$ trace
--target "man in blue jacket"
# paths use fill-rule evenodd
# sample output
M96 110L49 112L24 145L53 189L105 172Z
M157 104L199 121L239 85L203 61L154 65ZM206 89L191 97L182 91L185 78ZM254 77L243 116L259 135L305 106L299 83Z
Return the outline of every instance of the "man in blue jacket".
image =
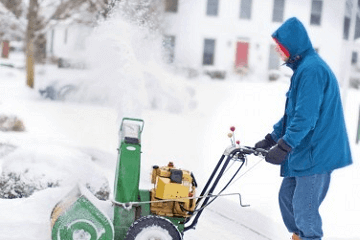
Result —
M281 175L283 179L279 194L279 202L283 220L289 232L293 233L293 239L311 240L319 240L323 235L321 217L319 213L319 207L325 197L329 186L331 172L335 169L350 165L352 162L349 144L345 124L338 83L332 71L316 52L313 47L303 24L296 18L290 18L275 31L272 36L277 44L277 49L286 65L293 70L290 86L287 96L284 116L274 126L273 132L267 135L264 140L257 143L254 147L270 149L265 159L269 163L281 165Z

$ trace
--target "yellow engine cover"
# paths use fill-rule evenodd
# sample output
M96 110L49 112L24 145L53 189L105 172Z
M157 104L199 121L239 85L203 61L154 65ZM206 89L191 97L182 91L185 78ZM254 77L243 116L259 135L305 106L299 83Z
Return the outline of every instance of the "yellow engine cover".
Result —
M169 178L159 177L158 179L155 197L161 199L178 199L178 201L185 202L187 197L188 197L189 193L189 187L187 187L181 184L176 183L172 183Z
M190 217L189 212L194 211L195 207L196 200L191 197L195 196L195 186L193 186L193 179L190 172L186 170L176 169L174 168L173 163L169 163L169 165L164 167L159 168L158 166L154 166L151 178L151 182L154 184L154 188L151 191L151 201L150 208L151 212L157 215L164 216ZM182 179L177 179L178 181L171 182L171 172L173 169L177 170L182 171Z

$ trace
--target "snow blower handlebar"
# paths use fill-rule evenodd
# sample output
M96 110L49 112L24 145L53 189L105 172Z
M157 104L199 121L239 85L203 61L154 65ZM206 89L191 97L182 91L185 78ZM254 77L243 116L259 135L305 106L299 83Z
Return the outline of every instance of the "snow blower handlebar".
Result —
M266 156L268 151L264 149L259 148L255 148L244 146L240 146L236 147L233 143L230 147L226 148L223 154L219 160L206 184L199 197L197 201L195 210L192 214L196 214L191 224L185 227L184 231L194 229L203 210L217 198L228 187L240 170L244 164L246 160L246 156L252 154L256 156ZM219 193L220 194L212 195L215 189L227 168L229 163L232 160L237 161L241 161L242 163L233 176L225 186ZM250 205L243 205L241 202L241 196L242 195L238 194L240 199L240 205L245 207ZM190 221L190 217L186 222L186 223ZM214 198L210 201L209 203L210 198ZM201 200L202 203L200 207Z
M225 149L224 155L227 156L238 154L245 155L243 154L250 155L248 154L253 154L257 156L263 156L265 157L268 152L267 150L261 148L257 148L245 146L240 146L240 142L239 140L235 141L235 128L233 125L231 128L230 126L230 131L227 136L230 138L231 144L226 150Z
M267 150L261 148L257 148L245 146L239 146L237 147L232 145L225 149L223 156L224 155L227 156L231 156L233 157L237 155L238 154L246 155L250 155L252 154L256 156L263 156L265 157L268 152Z

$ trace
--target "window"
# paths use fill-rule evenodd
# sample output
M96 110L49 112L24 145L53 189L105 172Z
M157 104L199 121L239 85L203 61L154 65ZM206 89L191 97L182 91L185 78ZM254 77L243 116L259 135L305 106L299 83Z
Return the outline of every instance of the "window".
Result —
M165 11L168 12L177 12L178 6L178 0L166 0L165 3Z
M283 22L284 12L284 10L285 0L274 0L273 12L272 21L275 22Z
M351 61L352 64L356 64L358 61L358 52L352 52L352 56Z
M164 56L164 61L167 63L173 63L174 59L175 45L175 36L166 36L166 34L163 38L163 42Z
M356 39L360 37L360 0L358 0L358 6L356 18L355 29L355 35L354 39Z
M273 44L271 45L270 46L269 64L269 70L278 69L279 69L280 63L280 58L278 54L275 49L276 45Z
M217 16L218 14L218 2L220 1L216 0L207 0L207 10L206 14L209 16Z
M214 63L215 45L215 39L205 39L204 42L204 50L203 61L203 65L213 65Z
M240 18L243 19L251 19L251 12L252 4L252 0L241 0L240 13Z
M322 11L323 1L321 0L313 0L312 2L311 13L310 24L313 25L320 25L321 23L321 19Z
M354 39L356 39L360 37L360 12L357 13L355 28L355 35Z
M68 34L68 30L66 27L64 34L64 44L67 44Z
M351 16L352 4L352 0L347 0L345 4L346 4L345 9L344 23L343 32L343 39L348 40L349 38L350 22Z

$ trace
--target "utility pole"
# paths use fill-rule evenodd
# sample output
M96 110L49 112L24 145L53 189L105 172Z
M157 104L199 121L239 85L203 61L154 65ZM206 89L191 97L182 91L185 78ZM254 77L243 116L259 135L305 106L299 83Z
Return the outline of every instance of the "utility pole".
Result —
M34 88L34 45L35 33L36 23L38 8L38 4L37 0L30 0L29 6L28 17L28 23L26 33L26 64L27 80L26 84L31 88Z

